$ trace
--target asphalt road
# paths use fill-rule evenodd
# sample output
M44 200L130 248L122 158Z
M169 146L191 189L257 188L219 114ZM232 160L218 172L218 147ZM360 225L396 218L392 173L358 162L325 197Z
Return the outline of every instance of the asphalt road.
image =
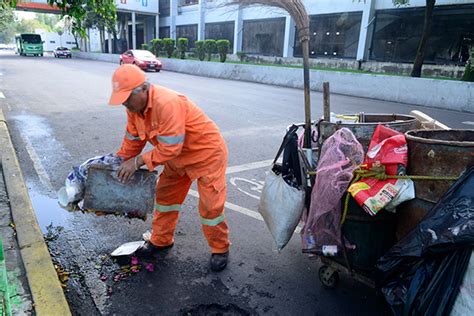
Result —
M230 263L226 270L217 274L208 270L209 251L201 230L197 212L197 198L191 195L187 198L177 231L175 247L165 256L156 260L154 272L141 271L122 280L114 281L121 266L106 255L125 241L141 240L141 234L150 228L150 219L146 222L111 216L102 217L59 209L55 200L56 193L73 167L93 156L117 151L123 136L126 119L124 108L106 106L111 90L110 78L117 65L86 60L22 57L1 51L0 56L0 105L7 117L40 225L49 235L49 245L55 261L72 273L65 289L73 312L79 315L109 314L124 315L155 314L219 314L230 315L253 314L292 315L379 315L388 312L382 301L368 288L343 276L337 289L328 291L319 284L318 276L319 262L302 255L299 236L295 236L281 253L273 252L271 237L263 222L254 218L266 166L276 153L287 125L304 120L303 94L300 90L242 82L199 77L169 72L147 73L150 81L184 93L198 104L221 128L229 147L228 198L227 218L230 224L232 245ZM414 109L421 110L455 128L473 128L474 114L470 114L346 96L332 95L332 111L340 113L370 112L387 113L407 113ZM322 114L322 97L320 93L312 93L312 111L314 119Z

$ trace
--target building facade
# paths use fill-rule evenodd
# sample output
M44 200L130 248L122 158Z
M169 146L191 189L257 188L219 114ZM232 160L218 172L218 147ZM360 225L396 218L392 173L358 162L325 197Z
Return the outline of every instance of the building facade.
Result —
M292 18L282 10L259 6L244 8L223 5L226 0L117 0L117 7L121 39L121 49L108 49L120 52L128 48L140 48L142 43L149 43L151 39L170 37L175 39L183 37L189 38L190 48L194 47L194 41L205 39L228 39L231 43L233 54L240 51L250 54L281 57L301 57L301 49L296 35L298 31ZM384 62L413 62L423 28L424 10L425 0L410 0L409 5L395 6L392 0L304 0L310 19L310 56L314 58L342 59L362 61L370 60ZM425 58L426 63L439 64L463 64L469 56L469 44L474 38L474 0L437 0L434 14L433 28Z

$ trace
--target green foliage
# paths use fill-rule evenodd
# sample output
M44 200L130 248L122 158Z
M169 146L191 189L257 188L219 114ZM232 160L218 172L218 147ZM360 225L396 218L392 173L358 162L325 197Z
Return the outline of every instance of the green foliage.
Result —
M470 82L474 82L474 68L469 60L466 65L465 71L461 79L463 81Z
M33 19L29 20L16 18L13 14L13 20L2 28L0 26L0 38L6 43L10 43L14 42L14 38L16 34L27 33L34 33L36 29L40 28L52 32L54 31L51 25L44 24L41 19ZM0 18L4 13L5 12L0 12ZM10 10L8 7L6 11ZM36 15L37 17L41 15Z
M186 38L179 38L178 40L177 51L178 49L180 59L185 59L185 54L188 49L188 39Z
M149 49L149 45L145 43L141 44L141 49L144 50L148 50Z
M201 40L199 40L195 42L195 51L197 56L200 61L203 61L205 58L206 53L205 46L205 41Z
M208 61L210 61L212 56L212 54L217 52L217 48L216 41L212 39L209 39L204 41L204 49L208 56Z
M4 30L10 24L14 22L14 17L13 10L7 3L2 1L0 4L0 30Z
M166 53L168 58L171 58L173 55L174 50L175 52L175 40L171 38L164 38L163 41L163 48Z
M241 51L237 52L236 54L242 63L243 61L244 63L245 58L246 60L247 54L248 53Z
M87 37L86 30L91 24L101 30L108 29L111 33L115 33L115 26L117 21L116 8L116 0L111 0L47 0L47 3L52 6L57 6L61 11L61 16L70 16L70 24L67 29L72 33L77 35L82 38Z
M36 14L36 15L35 19L47 27L46 29L47 31L56 32L57 27L61 19L62 18L58 15L54 14Z
M159 56L160 52L163 48L163 41L160 39L159 38L151 40L151 50L154 55Z
M217 50L219 54L220 58L220 62L225 62L230 46L230 41L228 40L217 40L216 42Z

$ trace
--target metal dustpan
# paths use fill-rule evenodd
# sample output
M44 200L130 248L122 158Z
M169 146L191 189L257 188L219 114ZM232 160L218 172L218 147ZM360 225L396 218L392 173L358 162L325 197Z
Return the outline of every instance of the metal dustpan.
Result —
M99 211L107 213L117 213L126 214L145 215L153 212L154 208L155 194L155 188L158 176L156 171L150 172L144 169L138 169L127 183L121 183L118 179L116 171L107 166L94 165L89 167L88 176L86 182L84 198L84 208L90 210Z

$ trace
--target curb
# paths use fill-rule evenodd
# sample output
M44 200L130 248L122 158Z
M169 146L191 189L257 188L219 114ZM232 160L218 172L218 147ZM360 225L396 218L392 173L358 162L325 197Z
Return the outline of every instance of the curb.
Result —
M1 159L6 187L13 219L16 227L17 239L21 254L34 304L36 315L71 315L71 313L48 250L34 212L22 174L21 169L10 136L6 120L0 108L0 148L2 148Z

